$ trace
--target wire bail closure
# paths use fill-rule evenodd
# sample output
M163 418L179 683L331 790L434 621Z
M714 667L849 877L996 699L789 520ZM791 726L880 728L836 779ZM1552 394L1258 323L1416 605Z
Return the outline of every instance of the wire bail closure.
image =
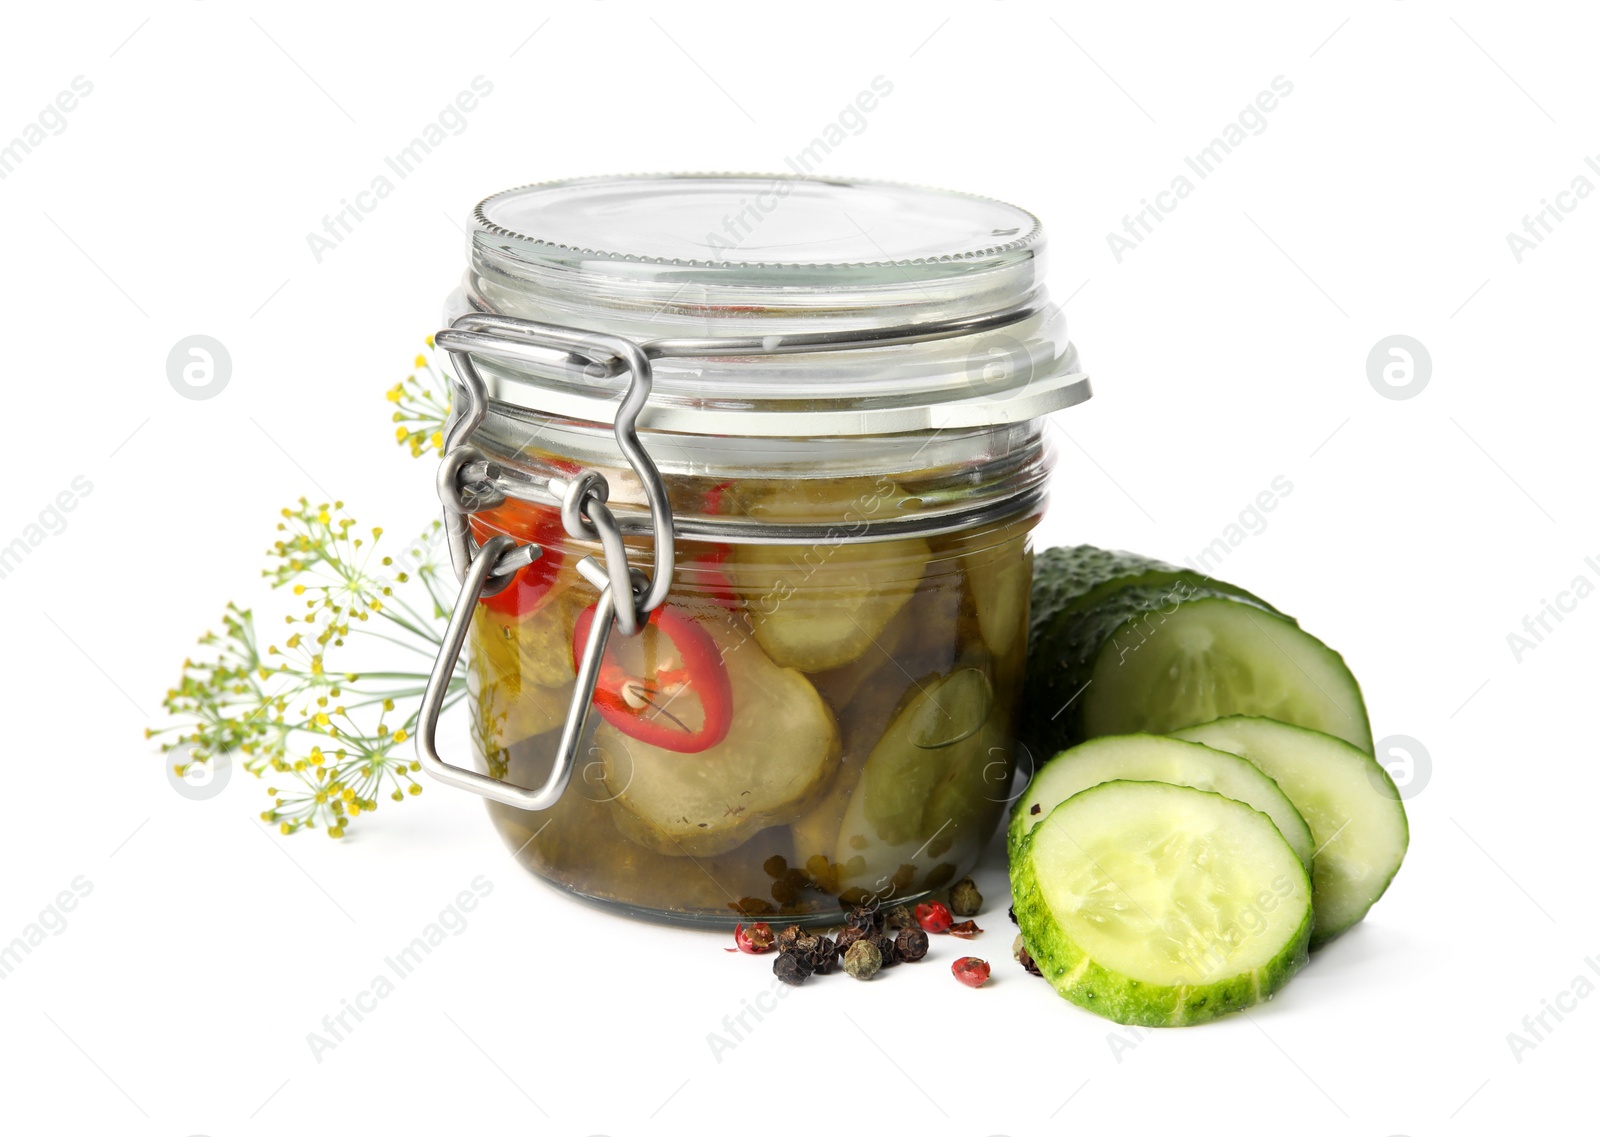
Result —
M465 315L435 337L436 345L450 352L457 378L437 481L452 564L462 584L423 697L417 730L417 755L424 768L438 780L520 809L543 810L558 800L568 782L585 730L602 658L613 630L632 637L671 590L675 553L673 521L665 483L638 438L637 421L649 398L653 378L649 358L640 346L624 338L510 317L477 313ZM581 470L572 478L550 477L545 489L560 501L563 528L575 539L600 543L604 560L585 555L576 568L599 592L596 616L577 669L576 683L546 785L536 790L519 787L444 761L437 749L438 720L479 599L504 590L519 570L542 555L539 546L499 534L478 547L468 524L469 513L501 505L506 496L492 486L489 461L470 441L489 411L487 390L472 358L474 354L514 360L540 359L552 348L606 368L620 362L630 377L613 425L617 443L640 480L649 507L654 548L654 572L650 577L630 568L621 532L607 506L611 485L598 470Z

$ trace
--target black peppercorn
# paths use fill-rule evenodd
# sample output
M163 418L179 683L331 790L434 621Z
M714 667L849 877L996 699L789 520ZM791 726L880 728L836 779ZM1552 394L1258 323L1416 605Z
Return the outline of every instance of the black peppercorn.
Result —
M1013 954L1018 963L1029 973L1036 976L1043 975L1026 948L1023 938L1020 934L1014 939Z
M873 933L863 938L869 941L878 949L881 959L881 966L885 968L896 965L900 960L896 953L895 942L887 936L880 933Z
M812 964L814 973L819 974L828 974L837 969L840 951L836 942L826 936L814 937L815 943L807 948L804 953Z
M796 939L805 934L804 930L798 925L791 924L785 927L778 932L775 939L775 944L780 951L788 951L793 947Z
M894 940L894 951L896 959L901 962L916 962L925 957L928 951L929 942L927 933L919 928L902 928Z
M854 925L846 925L836 934L836 943L840 951L847 950L849 946L862 938L871 934L870 930Z
M797 953L790 951L784 951L774 960L773 973L781 981L792 986L801 986L812 972L812 966Z
M982 902L981 894L970 877L966 877L951 887L949 894L949 908L953 915L964 917L976 916L981 910Z
M877 902L874 900L868 903L856 906L849 911L845 917L845 926L858 928L866 932L876 932L881 926Z

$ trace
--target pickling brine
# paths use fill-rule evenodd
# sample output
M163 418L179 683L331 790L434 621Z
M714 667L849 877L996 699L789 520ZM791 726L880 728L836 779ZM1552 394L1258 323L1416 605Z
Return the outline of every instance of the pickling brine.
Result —
M672 593L636 638L610 643L593 697L596 723L565 796L541 814L492 803L494 820L519 860L579 895L688 919L729 916L837 917L841 903L914 898L956 880L973 866L1007 802L1014 760L1014 728L1026 640L1030 514L983 530L941 536L828 546L680 543ZM572 568L576 551L554 542L503 594L480 602L468 645L475 743L490 774L520 785L538 784L546 775L573 686L594 592ZM557 512L523 505L474 516L480 539L501 531L520 540L548 540ZM814 507L823 491L743 484L723 490L775 515ZM846 497L838 521L859 504Z

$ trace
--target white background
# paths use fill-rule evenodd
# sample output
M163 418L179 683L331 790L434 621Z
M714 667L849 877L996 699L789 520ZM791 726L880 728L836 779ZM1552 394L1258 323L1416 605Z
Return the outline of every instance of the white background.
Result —
M0 90L0 141L21 130L79 74L94 91L0 183L0 241L10 350L1 545L81 474L94 490L1 586L8 814L0 834L0 940L10 940L81 873L94 891L0 986L0 1113L8 1130L154 1134L525 1129L571 1133L858 1127L872 1119L931 1133L1140 1130L1483 1134L1589 1107L1600 998L1588 998L1518 1062L1506 1039L1600 954L1592 865L1596 754L1588 731L1600 600L1587 599L1518 661L1506 637L1581 574L1600 584L1592 495L1595 276L1600 200L1585 199L1519 264L1505 238L1600 155L1596 27L1579 5L1130 6L1120 13L1016 4L637 7L612 3L384 8L196 3L21 8L9 14ZM1014 969L997 859L983 873L991 986L967 991L946 973L957 944L866 987L840 978L799 989L720 1062L706 1036L771 984L765 961L723 954L720 937L637 926L566 902L511 863L475 800L439 787L365 821L341 844L311 832L283 841L256 820L265 787L242 774L210 802L179 796L143 737L192 642L230 600L272 606L257 573L281 504L337 494L361 521L408 532L432 516L432 470L393 446L382 392L404 374L462 266L460 221L482 195L528 181L607 171L780 168L879 74L895 89L823 169L985 192L1032 208L1053 234L1053 273L1098 396L1059 417L1057 495L1040 537L1192 557L1280 474L1294 490L1218 571L1280 604L1342 650L1364 685L1377 737L1409 735L1431 756L1431 779L1412 788L1410 858L1383 902L1267 1007L1197 1030L1159 1033L1114 1051L1112 1028ZM320 1064L305 1038L480 873L494 886L469 923ZM494 84L470 120L319 264L305 240L478 74ZM1280 74L1294 91L1137 249L1116 260L1106 238ZM193 332L224 342L234 374L218 398L193 402L167 383L167 351ZM1384 398L1367 378L1368 350L1395 332L1427 345L1432 379L1414 398Z

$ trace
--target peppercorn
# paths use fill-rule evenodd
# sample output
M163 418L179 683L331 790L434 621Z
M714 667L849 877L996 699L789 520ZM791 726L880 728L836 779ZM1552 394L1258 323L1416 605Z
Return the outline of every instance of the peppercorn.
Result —
M981 894L970 877L966 877L951 887L949 895L949 908L954 915L965 917L975 916L981 911L982 901Z
M983 931L973 920L966 920L959 923L952 924L948 929L949 934L962 938L971 938Z
M1013 924L1019 924L1015 911L1014 906L1009 906L1007 911L1008 917Z
M828 974L837 969L840 955L840 950L836 942L825 935L814 937L815 942L804 949L803 953L812 965L815 974Z
M791 924L780 930L775 936L775 944L779 951L789 951L793 946L796 939L805 934L804 930L799 925Z
M836 935L835 939L840 952L847 950L850 945L871 934L870 930L854 925L845 925Z
M942 933L948 931L952 922L951 914L946 905L938 902L917 904L915 911L915 918L922 929L930 933Z
M878 947L872 939L861 939L851 944L843 956L842 967L846 973L859 980L869 980L878 973L882 964L882 958Z
M894 941L896 959L901 962L916 962L925 957L929 947L928 933L919 928L903 928L899 932Z
M952 972L959 982L970 987L981 987L990 978L990 966L985 960L968 956L956 960L952 965Z
M805 963L811 972L826 972L832 960L832 943L826 937L803 931L794 941L790 949L795 954Z
M889 929L915 928L919 926L911 908L904 904L898 904L885 914L883 921L883 927Z
M894 940L881 933L873 933L866 937L878 949L880 956L880 967L887 968L895 965L901 962L896 952Z
M770 950L774 944L775 937L769 924L762 922L756 922L746 929L743 924L736 925L734 936L737 950L749 954L761 954Z
M773 967L774 975L781 981L792 986L801 986L810 975L812 971L810 964L797 953L790 951L782 951L775 960Z
M1036 976L1042 976L1042 973L1026 948L1023 938L1020 934L1015 937L1013 945L1013 955L1017 962L1029 973Z
M855 906L845 915L845 927L856 927L866 932L876 932L881 926L878 904L874 901Z

